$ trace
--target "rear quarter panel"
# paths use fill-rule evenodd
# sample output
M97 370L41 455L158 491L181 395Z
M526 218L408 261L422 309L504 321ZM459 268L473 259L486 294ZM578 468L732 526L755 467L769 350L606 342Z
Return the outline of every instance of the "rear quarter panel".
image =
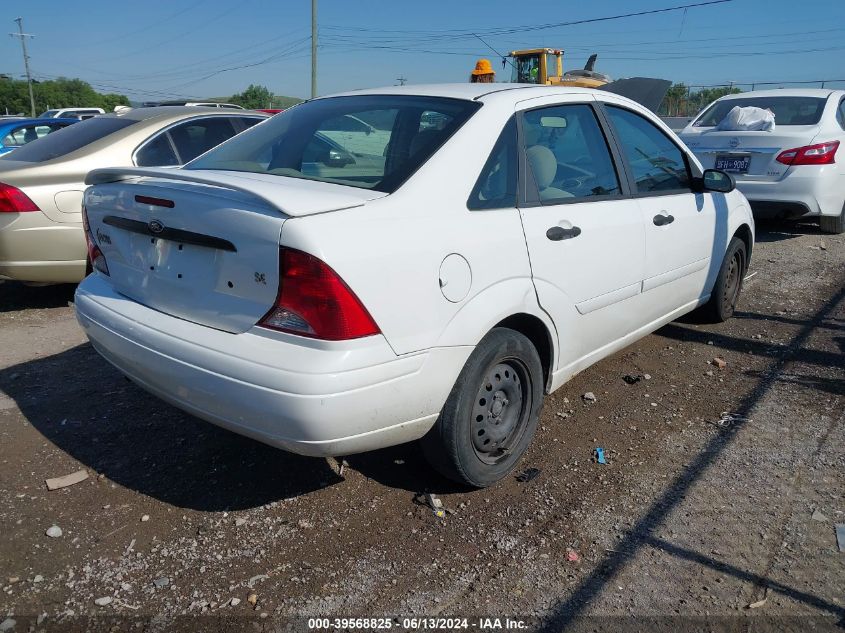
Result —
M335 269L368 309L394 350L401 354L438 346L475 345L492 326L503 318L520 311L544 316L536 301L520 217L516 209L469 211L465 203L512 108L485 105L397 192L359 208L288 220L282 229L282 244L315 254ZM472 280L466 297L454 302L447 300L440 288L440 268L444 259L455 252L468 262Z

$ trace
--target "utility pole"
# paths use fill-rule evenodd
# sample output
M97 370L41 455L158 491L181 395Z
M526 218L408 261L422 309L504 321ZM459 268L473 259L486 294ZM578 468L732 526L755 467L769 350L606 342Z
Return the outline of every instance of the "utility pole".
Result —
M31 108L31 116L35 118L35 103L32 83L32 79L29 64L29 56L28 56L25 42L27 37L34 38L34 35L24 33L22 27L22 16L14 20L18 25L19 33L9 33L10 36L20 38L22 49L28 85Z
M317 95L317 0L311 0L311 11L312 15L311 26L311 99L315 98Z

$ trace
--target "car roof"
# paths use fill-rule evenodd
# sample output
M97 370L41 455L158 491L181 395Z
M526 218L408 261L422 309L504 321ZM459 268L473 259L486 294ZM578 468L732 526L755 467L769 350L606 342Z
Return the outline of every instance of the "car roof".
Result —
M230 110L213 107L193 106L154 106L156 107L136 108L122 112L101 115L97 118L109 117L141 121L153 119L165 119L170 118L175 121L183 118L194 117L200 115L233 116L252 116L262 117L264 113L240 110Z
M796 89L778 89L751 91L736 94L726 95L720 99L724 100L753 97L772 97L776 96L787 97L809 97L826 98L835 92L843 92L840 90L804 88Z
M594 89L559 86L529 84L503 83L485 84L479 83L449 83L445 84L428 84L397 86L358 90L330 95L321 98L341 96L372 95L383 95L432 96L476 100L490 94L506 92L511 93L515 102L524 99L528 96L537 97L546 95L575 94L581 93L595 94Z

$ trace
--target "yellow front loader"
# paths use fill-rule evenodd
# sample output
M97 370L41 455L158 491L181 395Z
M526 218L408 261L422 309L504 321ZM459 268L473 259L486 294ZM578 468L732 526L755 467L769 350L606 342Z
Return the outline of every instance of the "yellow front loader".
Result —
M606 84L611 81L609 76L595 71L594 67L597 55L592 54L584 68L563 72L563 49L539 48L513 51L509 55L512 65L512 76L511 81L515 83L522 83L554 85L563 85L577 87L597 88Z

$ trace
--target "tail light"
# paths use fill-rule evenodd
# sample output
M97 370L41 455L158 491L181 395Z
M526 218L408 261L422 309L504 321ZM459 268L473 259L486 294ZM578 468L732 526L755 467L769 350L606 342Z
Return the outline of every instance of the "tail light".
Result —
M835 155L840 143L838 140L829 142L785 150L776 157L777 162L791 166L800 165L818 165L831 164L835 163Z
M83 204L82 211L83 228L85 234L88 254L88 258L91 264L92 268L105 275L110 276L108 266L105 258L102 252L96 242L89 223L86 209Z
M266 316L259 322L260 326L313 338L327 340L347 340L378 334L380 330L362 303L334 270L316 257L300 251L284 248L280 252L280 285L276 303Z
M25 212L40 211L37 205L21 190L11 185L0 183L0 212Z

